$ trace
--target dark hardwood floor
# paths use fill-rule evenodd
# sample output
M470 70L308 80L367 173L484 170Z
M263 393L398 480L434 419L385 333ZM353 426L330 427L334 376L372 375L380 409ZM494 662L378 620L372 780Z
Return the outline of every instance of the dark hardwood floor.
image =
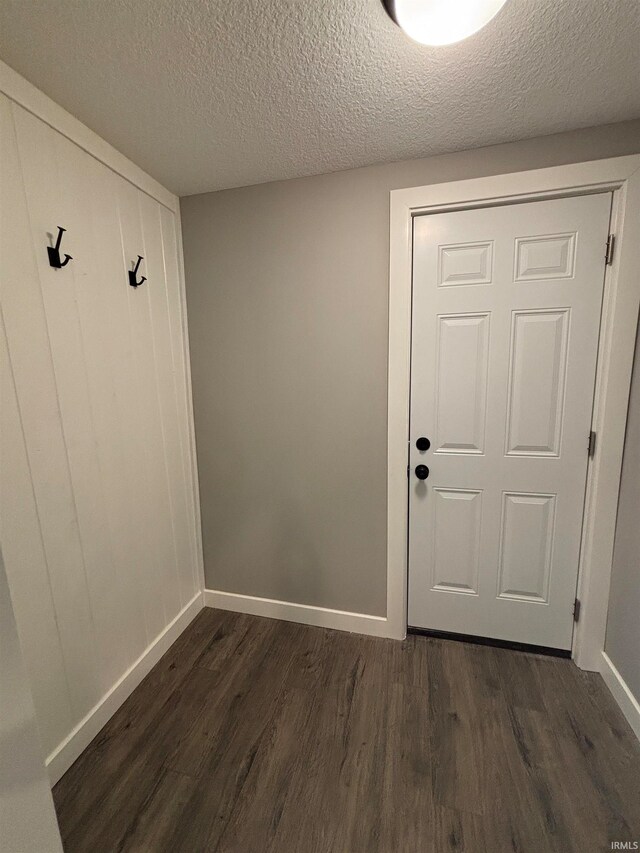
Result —
M580 672L570 661L413 635L401 643L204 609L56 786L54 796L66 851L137 851L259 853L490 853L593 853L610 850L612 841L640 841L640 747L599 676Z

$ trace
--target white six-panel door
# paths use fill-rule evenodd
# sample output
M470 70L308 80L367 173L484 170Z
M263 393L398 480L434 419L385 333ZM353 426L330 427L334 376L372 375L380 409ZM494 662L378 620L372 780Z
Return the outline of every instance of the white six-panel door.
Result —
M611 196L604 194L420 216L414 219L414 247L410 455L409 626L565 649L570 649L584 499ZM419 437L428 438L432 446L423 452L415 446ZM417 479L417 465L428 466L428 479Z

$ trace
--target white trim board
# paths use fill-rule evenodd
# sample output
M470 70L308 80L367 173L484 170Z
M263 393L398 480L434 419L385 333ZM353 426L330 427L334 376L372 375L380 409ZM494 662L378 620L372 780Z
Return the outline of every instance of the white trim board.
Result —
M203 607L202 593L198 592L104 696L88 713L63 741L45 760L52 787L58 781L135 689L154 666L200 611Z
M407 627L407 542L408 528L406 467L409 430L412 237L412 217L417 214L610 191L615 195L611 230L617 236L613 264L607 267L592 426L598 435L596 453L589 463L578 592L581 603L581 617L574 634L573 657L580 668L599 671L604 643L624 437L640 295L637 271L640 267L640 242L637 235L640 218L640 155L629 156L476 179L392 191L390 195L390 259L388 393L388 478L387 615L391 636L403 638Z
M168 208L174 213L178 213L179 205L178 197L172 193L93 131L25 79L4 62L0 61L0 91L33 114L108 167Z
M388 620L384 617L338 610L271 599L216 590L204 589L204 602L205 606L224 610L277 619L315 626L380 637L391 637L389 630Z
M607 654L603 651L601 655L600 667L599 671L602 677L636 736L640 741L640 704L635 697Z

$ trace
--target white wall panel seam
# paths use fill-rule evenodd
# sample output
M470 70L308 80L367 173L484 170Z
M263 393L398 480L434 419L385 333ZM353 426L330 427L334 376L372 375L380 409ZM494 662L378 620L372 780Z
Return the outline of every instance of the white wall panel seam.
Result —
M26 463L29 471L29 487L32 493L35 513L38 523L38 532L42 547L43 558L45 563L47 583L52 602L55 602L51 582L51 577L49 569L49 559L44 542L40 517L40 511L33 484L33 477L29 455L27 448L27 440L24 431L22 414L13 369L4 320L4 315L0 305L0 322L7 345L8 370L15 396L20 426L24 442ZM57 634L65 680L67 704L72 718L71 692L69 682L68 667L64 652L58 621L58 614L54 603L52 608Z

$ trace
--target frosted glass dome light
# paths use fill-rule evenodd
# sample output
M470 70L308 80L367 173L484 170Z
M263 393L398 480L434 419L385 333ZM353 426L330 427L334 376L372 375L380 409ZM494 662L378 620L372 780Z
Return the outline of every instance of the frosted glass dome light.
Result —
M481 29L495 16L507 0L384 0L385 7L393 19L405 32L410 38L422 44L433 46L447 45L464 39Z

